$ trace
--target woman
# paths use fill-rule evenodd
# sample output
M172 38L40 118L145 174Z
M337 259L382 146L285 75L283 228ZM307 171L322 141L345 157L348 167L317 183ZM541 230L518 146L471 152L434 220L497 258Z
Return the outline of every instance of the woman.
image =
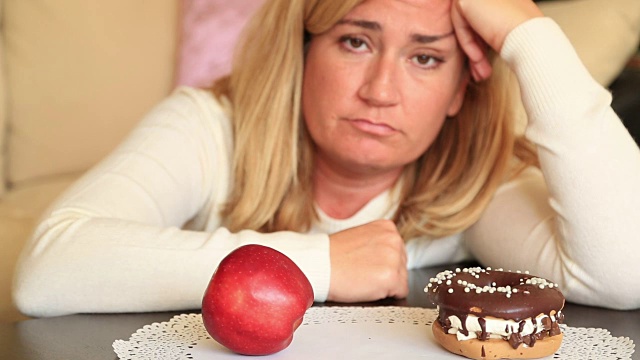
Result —
M78 312L123 312L195 309L218 262L234 248L247 243L261 243L283 251L299 265L312 283L317 301L360 301L407 296L407 269L474 258L488 266L527 270L559 283L569 301L622 309L640 307L640 257L634 235L639 234L640 196L635 188L640 181L640 152L609 106L611 96L591 79L556 24L542 16L531 0L269 0L249 27L230 77L218 81L213 92L182 88L157 107L119 148L91 171L54 204L37 229L19 264L14 296L20 309L28 315L47 316ZM529 121L525 138L516 135L509 75L498 56L487 55L485 45L505 60L519 79Z

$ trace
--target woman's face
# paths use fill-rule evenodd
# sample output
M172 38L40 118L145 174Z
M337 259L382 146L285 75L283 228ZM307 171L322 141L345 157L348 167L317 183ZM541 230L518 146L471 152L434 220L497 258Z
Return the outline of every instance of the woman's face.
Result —
M418 158L431 144L441 128L446 117L455 115L460 110L467 82L463 54L458 46L450 17L451 0L367 0L352 10L337 24L327 32L313 37L309 45L305 63L302 103L305 122L317 149L317 155L323 162L342 169L363 173L396 170Z

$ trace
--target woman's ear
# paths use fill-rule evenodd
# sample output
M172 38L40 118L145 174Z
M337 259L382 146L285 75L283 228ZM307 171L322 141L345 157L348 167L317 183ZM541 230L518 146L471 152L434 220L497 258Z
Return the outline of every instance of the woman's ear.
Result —
M452 99L451 103L447 112L447 116L452 117L456 116L460 110L463 104L466 93L467 88L470 78L469 71L463 71L463 73L461 74L458 87Z

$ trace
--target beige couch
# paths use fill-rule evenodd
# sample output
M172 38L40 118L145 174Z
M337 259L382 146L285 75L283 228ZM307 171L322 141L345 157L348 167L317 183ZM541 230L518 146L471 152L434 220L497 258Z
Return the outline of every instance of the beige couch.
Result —
M147 110L172 90L175 64L179 6L177 0L2 0L2 17L0 99L0 213L0 320L12 320L20 318L12 305L9 290L16 257L39 215L50 202L81 173L103 156L128 132Z
M146 111L172 90L177 53L179 0L0 0L2 28L0 51L0 185L0 321L10 321L22 318L12 305L10 295L11 279L17 256L43 209L80 174L106 154L136 123ZM545 9L566 28L594 75L604 84L613 79L637 44L640 26L640 0L568 0L563 2L544 2ZM587 21L591 26L584 28L586 15L597 19ZM574 7L567 11L568 2Z

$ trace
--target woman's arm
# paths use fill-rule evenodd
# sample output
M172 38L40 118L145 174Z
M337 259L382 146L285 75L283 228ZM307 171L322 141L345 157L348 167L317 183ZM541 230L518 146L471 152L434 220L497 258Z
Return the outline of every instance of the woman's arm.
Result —
M535 18L519 26L508 35L500 54L515 72L520 82L523 101L529 118L526 136L538 146L542 172L530 169L500 189L484 215L466 234L467 246L484 265L532 271L559 283L569 301L621 309L640 308L640 243L637 238L640 233L640 150L610 107L611 95L591 78L559 27L549 18Z
M261 243L278 249L290 257L301 267L312 283L317 300L324 300L328 293L330 270L328 236L283 232L265 235L248 230L233 234L221 227L218 211L226 199L230 187L231 131L228 119L219 105L207 92L190 89L182 89L154 109L122 145L69 189L44 216L19 262L15 282L14 297L19 308L26 314L36 316L50 316L81 312L139 312L198 308L207 283L220 260L236 247L249 243Z

